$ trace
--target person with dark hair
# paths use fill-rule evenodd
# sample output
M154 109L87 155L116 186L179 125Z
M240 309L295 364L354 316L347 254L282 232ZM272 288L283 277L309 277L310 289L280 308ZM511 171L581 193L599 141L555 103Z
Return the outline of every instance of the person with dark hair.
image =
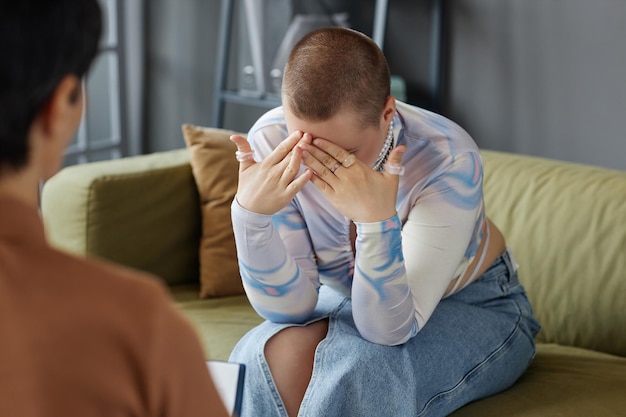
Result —
M256 409L246 416L445 416L469 402L505 390L524 372L535 354L534 338L539 329L524 289L517 278L517 266L501 232L484 214L482 157L476 144L462 128L445 117L396 100L390 94L390 73L384 54L370 38L354 30L334 27L310 32L294 46L283 74L282 106L269 111L254 124L246 137L231 136L238 148L236 156L240 163L238 190L231 209L242 282L254 309L267 320L244 336L231 354L231 360L246 364L247 374L242 410Z
M39 416L228 416L207 369L201 345L189 323L175 310L163 286L154 277L97 260L78 258L51 248L45 239L43 225L38 212L39 182L51 177L60 168L64 150L79 125L84 105L82 81L96 55L101 31L101 13L97 0L0 0L0 416Z

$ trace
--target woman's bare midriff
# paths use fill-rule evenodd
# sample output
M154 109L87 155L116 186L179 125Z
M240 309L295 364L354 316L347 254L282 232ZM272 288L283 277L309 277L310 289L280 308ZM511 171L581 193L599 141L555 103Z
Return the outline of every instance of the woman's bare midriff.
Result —
M460 289L468 285L470 279L475 280L481 276L506 249L506 245L504 237L500 230L488 219L486 219L489 230L488 248L483 260L477 272L473 274L476 267L479 262L484 249L484 246L487 240L484 236L474 259L463 275L456 278L451 281L445 293L445 296L450 295L454 288ZM461 280L461 282L457 284L457 280Z

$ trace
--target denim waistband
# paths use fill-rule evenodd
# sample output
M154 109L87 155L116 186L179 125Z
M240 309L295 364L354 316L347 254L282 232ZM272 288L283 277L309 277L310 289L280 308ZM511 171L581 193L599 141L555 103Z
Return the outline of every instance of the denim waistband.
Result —
M519 268L519 265L513 255L511 248L507 246L507 247L503 255L504 259L507 264L507 266L512 273L516 272Z
M496 259L488 270L496 267L500 265L504 265L508 270L511 275L515 273L518 270L519 266L514 257L510 248L507 246L505 251Z

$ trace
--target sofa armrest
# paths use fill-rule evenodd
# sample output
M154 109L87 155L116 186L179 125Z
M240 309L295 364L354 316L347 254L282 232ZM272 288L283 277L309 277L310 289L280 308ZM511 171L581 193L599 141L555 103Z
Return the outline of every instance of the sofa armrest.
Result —
M79 255L101 257L131 267L149 272L161 277L170 285L198 282L199 273L198 248L201 230L200 203L189 163L188 150L176 150L114 160L66 167L43 185L41 208L48 238L54 246Z

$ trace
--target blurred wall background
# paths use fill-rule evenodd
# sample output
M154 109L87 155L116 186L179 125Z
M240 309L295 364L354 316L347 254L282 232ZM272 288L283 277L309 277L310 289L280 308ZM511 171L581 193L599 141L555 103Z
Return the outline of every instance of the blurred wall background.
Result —
M626 1L619 0L448 0L449 46L447 85L443 113L463 126L482 148L500 150L585 163L626 170L626 80ZM218 34L221 0L151 0L143 2L145 22L145 78L139 81L145 86L142 127L144 153L184 147L180 124L189 123L211 126ZM407 84L408 101L424 107L430 107L427 93L429 77L430 0L390 0L384 47L393 74L401 76ZM351 26L371 36L375 1L325 1L334 9L346 9L350 15ZM265 109L244 107L232 104L226 107L224 127L245 132ZM236 61L231 58L229 85L237 81ZM237 34L235 29L230 58L237 57Z

